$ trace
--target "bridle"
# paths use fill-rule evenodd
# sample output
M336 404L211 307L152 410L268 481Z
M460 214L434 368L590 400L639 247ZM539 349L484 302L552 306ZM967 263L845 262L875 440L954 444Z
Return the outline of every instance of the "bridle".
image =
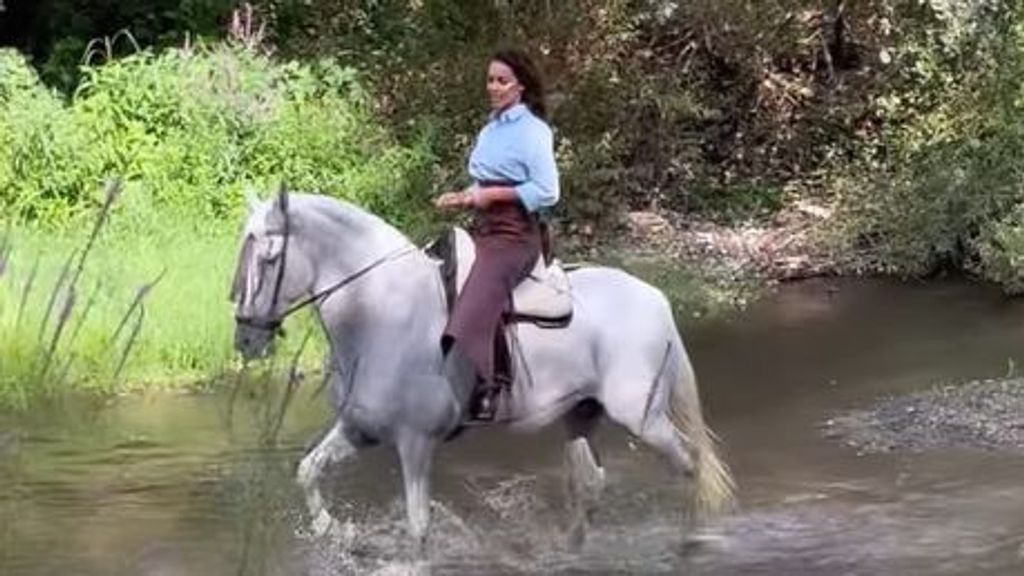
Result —
M275 315L287 264L287 256L290 239L290 220L288 216L288 196L283 191L279 196L279 202L284 221L282 233L282 249L270 305L268 317L244 317L236 315L236 322L240 325L256 329L282 333L281 326L287 317L311 304L321 301L342 288L354 282L385 263L416 250L416 246L411 243L397 248L374 260L338 281L316 291L292 305L281 314Z

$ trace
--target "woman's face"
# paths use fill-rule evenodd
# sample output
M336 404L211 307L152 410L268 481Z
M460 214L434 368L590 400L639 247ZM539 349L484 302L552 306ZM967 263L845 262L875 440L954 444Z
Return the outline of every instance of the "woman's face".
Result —
M502 62L496 60L490 62L487 77L487 90L490 104L493 111L500 111L520 102L523 90L523 86L519 82L511 68Z

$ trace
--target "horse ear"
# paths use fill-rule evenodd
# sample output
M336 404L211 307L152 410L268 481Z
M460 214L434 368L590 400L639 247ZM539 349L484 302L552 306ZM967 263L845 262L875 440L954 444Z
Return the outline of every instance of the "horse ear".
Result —
M289 200L287 191L285 186L282 181L279 186L277 197L277 207L282 214L286 214L288 209L288 202Z

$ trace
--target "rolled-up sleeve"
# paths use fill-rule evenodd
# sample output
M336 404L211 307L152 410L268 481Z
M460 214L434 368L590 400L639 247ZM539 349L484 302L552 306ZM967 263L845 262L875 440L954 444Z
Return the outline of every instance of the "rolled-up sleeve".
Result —
M554 153L552 131L545 125L541 124L531 131L531 136L524 159L527 176L527 180L516 187L516 191L524 207L530 212L535 212L540 209L552 206L559 200L559 178Z

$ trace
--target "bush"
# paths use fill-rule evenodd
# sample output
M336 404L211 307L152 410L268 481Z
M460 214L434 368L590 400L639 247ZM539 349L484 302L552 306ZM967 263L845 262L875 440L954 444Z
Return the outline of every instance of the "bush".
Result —
M140 203L190 217L197 222L234 222L245 184L268 190L283 181L294 190L318 191L347 198L403 225L422 222L427 199L422 178L431 165L426 146L400 147L373 118L368 100L354 72L327 59L314 64L278 63L253 51L221 45L211 48L168 51L160 55L145 52L82 70L83 79L68 104L44 90L16 55L5 54L4 63L20 73L5 76L0 117L0 203L16 220L54 226L66 225L97 204L96 191L108 175L119 175L136 186L128 189L147 198Z
M910 38L896 56L903 77L895 78L890 92L879 101L877 114L887 128L864 148L862 159L845 167L840 181L840 241L855 268L915 275L930 274L942 270L969 272L1004 285L1008 291L1020 292L1022 246L1020 240L1021 212L1024 208L1024 170L1018 161L1024 154L1024 109L1020 107L1021 79L1024 68L1024 12L1012 5L989 10L937 12L940 23L916 38Z

